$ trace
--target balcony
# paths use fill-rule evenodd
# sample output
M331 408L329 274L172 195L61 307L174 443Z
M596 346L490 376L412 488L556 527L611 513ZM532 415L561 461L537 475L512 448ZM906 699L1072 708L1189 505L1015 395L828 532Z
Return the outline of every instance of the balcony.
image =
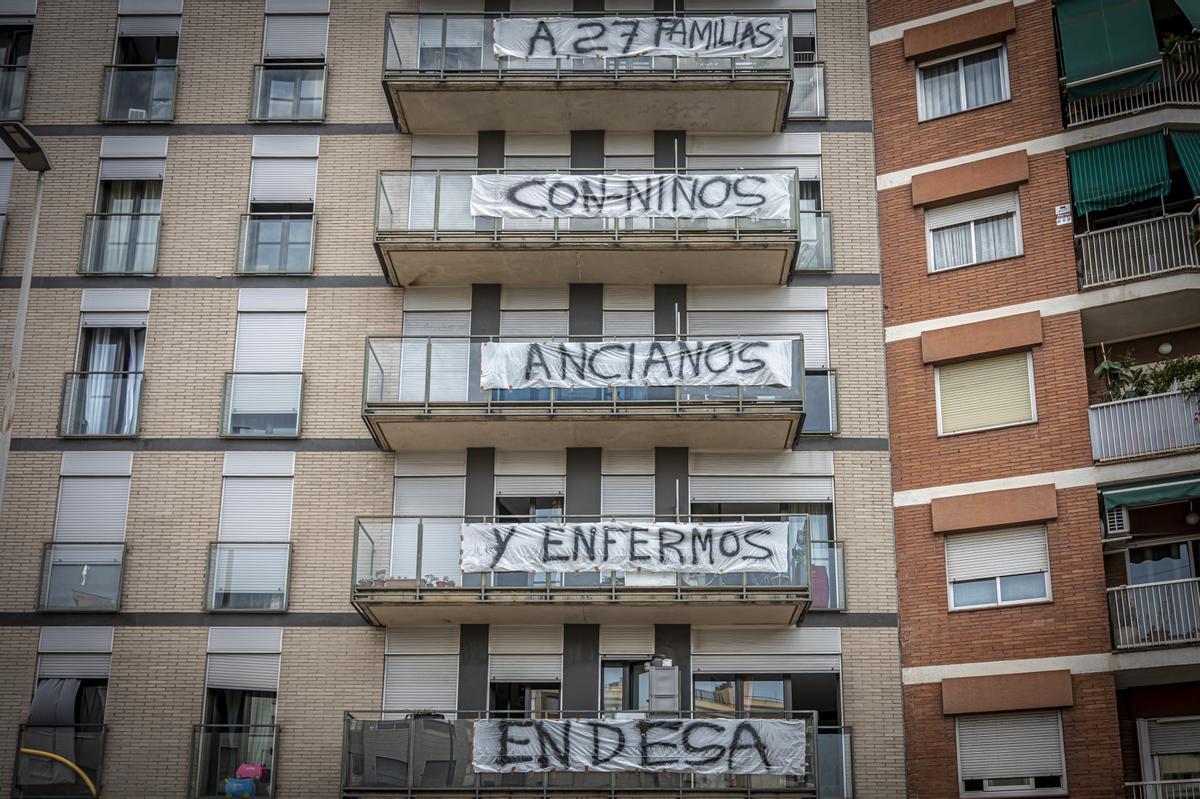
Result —
M544 285L572 282L783 285L795 271L826 271L833 268L830 213L799 208L797 173L790 171L791 210L788 220L716 219L627 218L511 219L471 216L471 176L478 174L528 174L514 170L383 170L379 174L375 246L383 268L393 285L460 285L479 282ZM637 174L702 174L698 171L645 170ZM559 170L563 173L616 174L617 170ZM782 172L765 168L761 173Z
M211 611L228 611L281 612L287 610L291 547L290 542L274 542L252 541L243 542L222 541L211 543L209 549L207 589L204 609Z
M27 67L6 65L0 67L0 121L17 121L22 119L27 73Z
M17 799L93 799L102 789L101 771L106 730L104 725L23 725L19 727L18 748L13 776L12 796ZM47 756L51 754L70 762L75 768Z
M462 14L391 13L386 24L383 82L396 121L405 133L466 132L493 130L524 132L688 130L694 132L778 132L787 114L792 80L792 54L789 18L781 55L771 58L649 56L610 58L517 58L494 55L493 46L496 17ZM603 16L554 11L542 18ZM650 14L622 11L621 16L654 19ZM505 14L508 19L537 18Z
M484 390L480 388L481 348L484 341L500 337L401 337L368 337L364 359L362 415L377 443L385 449L444 449L472 447L527 448L532 441L545 448L584 446L626 448L702 446L713 449L778 449L792 446L803 425L805 416L802 341L793 341L791 387L675 386L623 388ZM597 342L603 337L565 337L561 340Z
M1186 212L1174 213L1081 234L1075 237L1079 264L1079 286L1081 290L1093 289L1156 276L1180 270L1200 268L1200 250L1193 231L1200 222L1200 205Z
M324 121L327 78L327 68L325 64L302 63L287 64L286 63L256 64L253 70L251 101L249 119L253 122L302 122L315 123Z
M138 435L140 396L144 373L140 372L73 372L65 375L61 400L61 409L58 434L62 437L107 437L111 438L134 437Z
M793 68L793 84L788 113L789 119L823 118L827 116L826 97L826 66L824 62L812 61L798 61Z
M40 611L101 612L115 612L119 609L123 572L124 542L96 542L78 543L55 542L44 545L38 607Z
M85 275L120 276L142 276L155 274L161 223L161 214L124 214L98 213L86 214L78 272Z
M229 795L267 797L275 796L275 759L280 728L274 725L197 725L193 727L187 799L223 799ZM243 763L261 767L262 778L255 780L253 793L226 792L226 780L233 777Z
M1109 119L1135 114L1163 107L1200 107L1200 41L1178 41L1162 59L1162 76L1159 82L1065 101L1065 112L1068 127L1086 125Z
M477 796L482 793L502 793L506 795L559 795L620 797L652 795L764 795L837 799L852 796L851 731L847 728L816 728L816 713L804 711L758 715L754 718L802 718L809 722L806 732L809 770L802 775L665 772L532 772L494 773L474 771L472 764L476 717L501 717L497 711L393 711L347 712L343 720L342 797L409 796L421 792L439 796ZM679 720L721 718L717 713L683 712L671 715ZM555 719L598 717L596 711L552 713Z
M1092 406L1089 410L1089 420L1093 458L1097 461L1110 461L1167 455L1200 448L1200 410L1196 397L1189 397L1179 392L1172 392L1115 401Z
M1125 799L1200 799L1200 779L1190 779L1186 780L1173 780L1125 783Z
M681 571L669 573L594 571L567 573L488 571L463 573L460 546L463 522L484 522L484 518L442 517L359 517L356 521L352 604L368 621L380 625L434 624L443 622L526 624L612 623L797 624L813 601L812 576L820 577L824 603L840 600L837 569L843 568L840 547L836 542L807 542L806 532L794 523L789 525L789 572L747 572L720 574ZM672 516L658 521L684 524L738 520ZM569 519L565 522L595 523L596 519ZM785 516L770 521L790 521Z
M300 372L230 372L225 375L220 432L221 436L233 438L294 438L299 437L304 374Z
M1200 644L1200 578L1193 578L1108 588L1108 596L1114 648L1120 650Z
M241 215L239 227L237 259L235 269L236 274L265 275L310 275L313 269L315 214L287 213L250 213Z
M168 123L173 121L177 74L177 67L173 65L113 65L105 68L103 81L99 121L111 123Z

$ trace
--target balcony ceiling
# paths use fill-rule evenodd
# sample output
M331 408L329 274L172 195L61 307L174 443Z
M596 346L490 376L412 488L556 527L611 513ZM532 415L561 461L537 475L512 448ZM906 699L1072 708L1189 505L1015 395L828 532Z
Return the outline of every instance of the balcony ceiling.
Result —
M1200 325L1200 272L1168 275L1152 280L1137 282L1105 289L1107 302L1083 309L1081 313L1084 344L1088 346L1156 335Z

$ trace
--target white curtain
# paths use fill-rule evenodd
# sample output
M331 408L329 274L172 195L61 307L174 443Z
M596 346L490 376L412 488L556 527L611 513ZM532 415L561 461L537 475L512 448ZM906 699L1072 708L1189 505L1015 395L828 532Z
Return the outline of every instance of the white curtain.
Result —
M83 360L84 370L89 373L84 382L84 412L82 432L94 435L112 435L132 432L136 418L140 385L140 373L142 369L144 336L144 328L93 328L88 330L87 349Z
M931 241L933 256L933 265L935 271L964 265L972 262L971 222L953 225L931 231Z
M994 49L962 58L963 79L966 97L966 108L974 108L1003 100L1003 77L1001 69L1001 49Z
M1010 213L975 221L975 232L978 253L976 260L981 262L1010 257L1016 255L1016 245L1014 227L1014 216Z
M956 60L945 62L920 68L921 88L924 106L925 118L934 118L962 111L961 103L958 64Z

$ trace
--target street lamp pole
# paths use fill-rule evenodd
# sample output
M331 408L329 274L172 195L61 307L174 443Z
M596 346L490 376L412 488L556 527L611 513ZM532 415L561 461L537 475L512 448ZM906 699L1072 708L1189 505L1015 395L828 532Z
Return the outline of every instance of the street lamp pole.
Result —
M4 142L26 169L37 173L35 195L29 230L19 293L18 306L12 343L10 367L7 374L5 403L0 425L0 510L3 509L7 470L15 411L24 334L32 277L33 265L46 172L53 168L41 147L25 127L19 123L0 124L0 141Z

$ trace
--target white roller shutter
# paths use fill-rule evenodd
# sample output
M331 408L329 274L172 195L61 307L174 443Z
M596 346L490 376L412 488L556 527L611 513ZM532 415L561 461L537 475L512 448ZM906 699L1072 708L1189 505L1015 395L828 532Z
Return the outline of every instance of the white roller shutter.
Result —
M653 625L600 625L599 636L599 653L606 656L651 657L655 650Z
M559 682L562 677L562 654L545 654L543 655L491 655L490 660L490 680L494 682Z
M403 300L403 308L405 313L413 311L470 311L472 306L472 290L470 286L411 286L404 289Z
M688 335L694 337L704 336L719 337L745 334L770 338L791 338L802 335L804 344L804 364L806 369L823 369L829 367L828 344L828 325L827 312L821 311L688 311Z
M420 709L432 709L444 713L453 712L457 707L458 671L458 654L427 654L423 655L389 655L385 657L383 709L390 712Z
M293 479L289 477L225 477L223 482L219 529L219 539L230 541L283 542L290 540L290 531L293 493Z
M792 11L791 16L792 27L791 32L792 37L814 37L816 34L816 16L814 11Z
M118 17L117 35L124 37L176 37L180 36L181 17L166 15L142 16L123 16Z
M1180 754L1200 752L1200 717L1173 719L1169 718L1147 720L1147 731L1151 755L1161 755Z
M466 337L470 332L470 312L466 311L406 312L403 321L404 336L440 336L465 337L426 341L418 339L405 341L402 346L399 398L403 402L422 402L425 398L426 362L429 359L429 400L445 402L461 402L467 400L470 353L470 343Z
M464 510L465 477L395 477L394 515L401 518L393 522L392 539L392 575L409 578L427 576L456 578L460 572L461 520ZM417 574L417 545L418 517L431 517L421 519L422 545L420 569Z
M1040 525L972 533L957 533L946 536L945 547L948 579L952 582L1049 571L1046 528Z
M561 654L563 650L563 625L490 625L489 630L489 654Z
M299 372L302 368L306 313L240 313L238 317L235 347L234 370L240 372Z
M330 10L330 0L266 0L266 13L308 13L327 14Z
M565 450L496 450L494 467L496 496L565 496L566 465Z
M131 475L133 453L113 451L68 451L62 453L60 464L60 476L118 476L127 477Z
M827 289L823 287L785 287L727 286L689 286L687 290L687 307L693 311L743 311L754 312L792 310L807 311L823 311L828 309Z
M477 169L477 156L451 157L412 157L413 174L409 191L409 229L414 230L432 230L435 226L435 194L439 211L437 218L437 228L453 230L473 230L476 224L470 213L471 178L470 172L445 172L438 176L434 174L433 170L468 170L473 171ZM419 174L419 170L430 170Z
M282 649L282 627L214 627L209 629L207 652L211 654L279 654Z
M935 372L939 435L1035 421L1036 412L1032 382L1032 356L1027 351L1013 354L937 367Z
M43 627L40 632L37 677L45 678L103 679L109 677L113 634L113 627Z
M118 0L118 14L124 15L129 14L181 14L183 10L183 0Z
M253 158L252 165L250 195L250 203L315 203L318 163L316 158Z
M465 477L406 477L396 478L395 485L394 513L398 516L461 516L463 512Z
M206 686L211 688L253 690L274 692L278 690L280 656L276 654L209 654L208 659Z
M795 655L766 655L762 654L746 655L692 655L692 672L700 674L741 673L754 674L805 673L835 673L841 671L841 656L833 654Z
M555 338L569 336L569 310L559 310L517 311L502 310L500 316L500 334L504 337L541 338Z
M839 671L841 664L841 631L837 628L808 628L774 627L768 628L748 626L730 627L709 627L695 626L692 631L692 671L698 673L818 673Z
M654 155L605 155L605 169L618 170L626 174L634 174L651 172L654 168Z
M307 310L307 288L245 288L239 290L237 311L242 312L284 312L288 311L303 312Z
M230 451L225 453L222 471L224 477L290 477L294 475L295 452L274 452Z
M601 463L601 473L607 475L632 474L636 475L653 474L655 469L655 454L653 449L620 450L606 448L602 450Z
M81 298L80 312L148 312L150 305L150 289L84 289Z
M956 720L957 742L960 780L1034 776L1062 775L1064 771L1060 714L1056 711L1031 713L1014 713L958 716Z
M569 287L565 285L544 287L534 286L516 286L506 285L501 288L500 309L505 310L565 310L569 308Z
M834 474L832 452L819 450L798 452L788 451L773 452L769 451L745 452L690 450L689 455L689 470L692 475L758 475L767 476L800 475L809 476Z
M537 475L522 476L512 475L496 475L495 480L495 491L497 496L565 496L565 476Z
M102 313L89 313L81 314L80 321L81 327L90 328L100 327L123 328L143 328L147 326L148 314L143 312L113 313L106 312Z
M604 310L602 317L602 331L605 336L640 337L649 337L654 335L655 320L653 311L616 311Z
M162 180L165 175L165 160L152 158L103 158L100 163L99 180Z
M110 676L111 654L40 654L38 660L37 678L41 679L48 678L96 679L106 679Z
M394 477L404 477L458 476L466 474L466 450L453 450L451 451L396 451L394 458Z
M125 540L130 481L129 477L61 477L59 485L58 506L53 538L57 542L117 542Z
M655 485L654 474L648 475L603 475L601 479L601 515L627 521L638 520L652 520L654 515Z
M263 59L301 59L324 58L326 54L329 17L325 15L267 15L265 19L263 39Z
M654 311L654 285L613 285L605 284L603 288L603 309L617 311Z
M10 158L6 159L0 159L0 214L6 213L11 190L11 185L14 161Z
M833 498L833 477L767 477L694 475L689 479L692 502L831 502Z
M425 626L394 626L386 628L385 645L385 654L392 655L437 654L458 654L460 647L460 626L453 624Z
M963 203L925 210L925 222L927 230L933 230L975 220L1016 212L1018 207L1018 195L1015 191L986 197Z

